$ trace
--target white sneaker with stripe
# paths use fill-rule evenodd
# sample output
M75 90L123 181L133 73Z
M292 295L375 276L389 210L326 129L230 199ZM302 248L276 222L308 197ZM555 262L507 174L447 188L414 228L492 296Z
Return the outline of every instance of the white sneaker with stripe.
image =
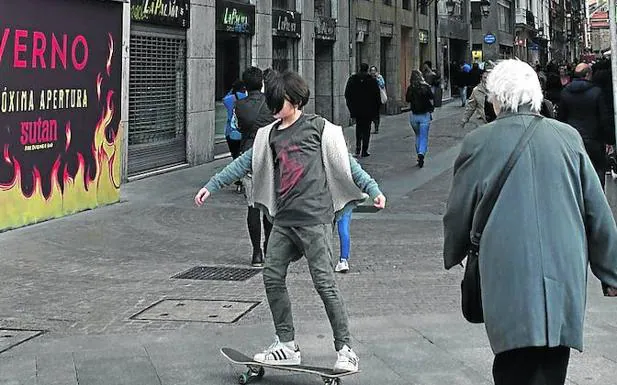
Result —
M346 345L344 345L342 349L337 352L337 360L334 366L334 372L357 372L359 369L359 358L351 348Z
M295 343L294 341L286 342L280 342L278 336L275 336L275 342L262 352L254 355L254 361L274 365L300 365L301 361L301 356L299 347Z

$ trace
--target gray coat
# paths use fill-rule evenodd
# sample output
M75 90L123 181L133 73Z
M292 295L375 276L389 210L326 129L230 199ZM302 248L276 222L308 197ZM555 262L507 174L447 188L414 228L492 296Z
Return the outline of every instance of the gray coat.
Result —
M589 263L594 274L604 283L617 287L617 226L580 136L572 127L552 119L544 118L507 180L489 218L480 243L480 270L485 326L494 354L522 347L545 346L567 346L583 351L583 326L586 297L587 267ZM465 258L476 207L490 184L495 181L532 117L528 111L501 115L495 122L480 127L466 136L454 168L454 177L444 220L444 259L446 270L458 264Z

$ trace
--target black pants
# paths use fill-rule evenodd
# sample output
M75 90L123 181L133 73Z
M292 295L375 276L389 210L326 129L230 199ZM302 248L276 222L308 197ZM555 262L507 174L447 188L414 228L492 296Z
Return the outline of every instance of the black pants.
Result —
M493 364L493 374L495 385L564 385L566 377L570 353L570 348L566 347L556 347L552 348L544 347L530 347L507 351L496 355Z
M241 147L242 141L240 140L234 140L227 136L226 139L230 153L231 153L232 159L235 159L239 157L241 153Z
M365 154L368 152L370 137L370 131L372 120L372 118L356 118L356 154Z
M263 247L264 256L266 251L269 238L272 228L272 223L267 219L266 215L261 213L260 209L253 207L248 207L247 222L250 238L252 244L253 250L253 254L262 250L260 243L261 239L261 235L262 219L263 221L264 233L265 237Z

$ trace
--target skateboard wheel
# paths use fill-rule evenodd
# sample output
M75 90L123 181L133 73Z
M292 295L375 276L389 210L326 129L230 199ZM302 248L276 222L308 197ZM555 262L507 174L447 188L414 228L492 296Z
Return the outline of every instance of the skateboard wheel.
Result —
M265 369L262 367L261 366L257 374L258 379L263 377L265 373Z
M249 379L247 375L243 373L243 374L240 375L238 379L238 383L241 385L243 385L247 384Z

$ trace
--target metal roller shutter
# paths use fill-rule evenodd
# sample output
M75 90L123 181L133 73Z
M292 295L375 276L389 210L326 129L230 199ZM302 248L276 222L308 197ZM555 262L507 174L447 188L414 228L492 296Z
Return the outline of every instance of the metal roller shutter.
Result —
M130 49L128 161L128 175L131 176L163 167L186 163L186 32L162 28L133 25L131 30Z

